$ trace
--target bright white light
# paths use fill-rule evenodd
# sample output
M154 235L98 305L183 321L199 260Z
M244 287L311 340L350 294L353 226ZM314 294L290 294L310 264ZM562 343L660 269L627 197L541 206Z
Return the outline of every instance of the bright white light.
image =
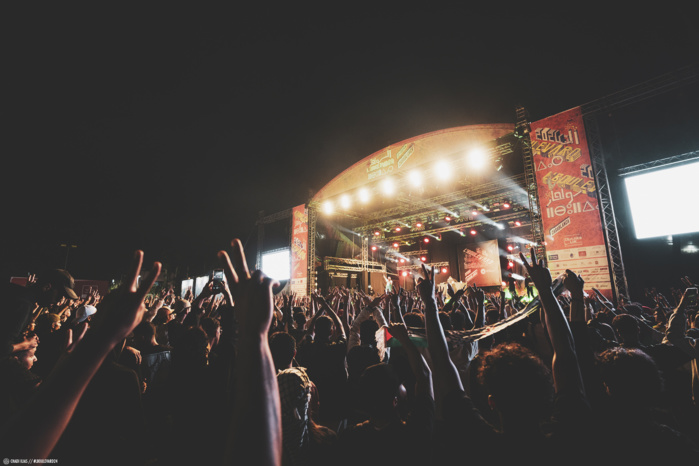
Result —
M693 208L696 197L696 185L699 178L699 162L627 177L625 183L637 239L688 233L699 231L699 217Z
M387 195L391 195L395 193L395 184L392 178L386 178L382 181L381 185L383 193Z
M471 150L468 155L467 158L469 168L479 170L485 167L487 160L487 155L485 151L481 148L477 148Z
M324 213L328 214L332 214L334 210L334 208L332 203L330 200L326 200L323 204L323 209Z
M343 209L349 209L349 208L351 205L351 200L349 196L350 195L345 194L341 196L340 200L340 204Z
M503 224L499 223L496 223L495 225L499 230L503 230L505 228Z
M422 184L422 177L421 173L417 170L413 170L408 174L408 178L411 184L415 187L420 187Z
M369 190L366 188L360 188L358 192L358 197L361 203L366 203L369 201L370 197Z
M450 179L453 173L452 167L448 162L444 161L439 161L435 166L435 172L437 176L440 180L445 180Z
M288 280L290 277L290 249L285 249L279 251L267 253L263 253L261 259L262 263L261 270L266 275L277 280Z

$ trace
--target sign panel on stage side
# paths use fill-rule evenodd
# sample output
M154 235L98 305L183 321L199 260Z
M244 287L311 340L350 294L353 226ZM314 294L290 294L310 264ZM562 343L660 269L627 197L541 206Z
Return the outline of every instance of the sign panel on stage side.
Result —
M460 250L460 256L462 275L460 280L468 286L474 285L480 287L496 286L500 287L502 283L498 243L496 239L487 241L467 244Z
M299 296L306 296L307 292L308 268L308 213L305 205L300 205L293 208L292 213L291 263L291 274L290 283L291 291Z
M570 269L581 275L585 281L586 292L591 293L594 287L609 297L613 296L609 265L596 188L581 110L577 107L531 124L531 140L546 246L548 268L554 277Z

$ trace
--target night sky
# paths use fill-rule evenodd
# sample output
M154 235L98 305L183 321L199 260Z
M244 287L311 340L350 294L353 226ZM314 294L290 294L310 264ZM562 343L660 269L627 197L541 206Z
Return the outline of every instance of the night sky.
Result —
M60 244L75 244L68 258L68 269L78 278L105 279L119 276L135 248L144 248L147 263L156 259L194 274L206 273L215 262L215 252L239 236L254 255L257 212L275 213L302 203L345 168L389 144L438 129L479 123L514 123L516 105L525 105L533 121L584 104L692 63L695 58L699 36L688 12L669 5L661 11L576 11L517 9L487 12L469 6L373 7L326 3L319 9L288 1L282 6L240 6L211 10L194 3L183 9L163 2L158 8L124 2L107 7L3 6L3 214L2 274L20 277L45 265L63 266L67 255ZM696 108L699 101L696 84L604 116L603 126L613 128L615 140L607 140L615 168L698 149ZM641 125L664 129L657 136Z

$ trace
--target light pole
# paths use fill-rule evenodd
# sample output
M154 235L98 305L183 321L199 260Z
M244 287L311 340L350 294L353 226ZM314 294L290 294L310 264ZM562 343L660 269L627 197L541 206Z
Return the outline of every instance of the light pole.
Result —
M67 270L67 267L69 252L71 248L77 248L77 245L71 244L62 244L59 246L67 248L66 249L66 255L65 260L64 269Z

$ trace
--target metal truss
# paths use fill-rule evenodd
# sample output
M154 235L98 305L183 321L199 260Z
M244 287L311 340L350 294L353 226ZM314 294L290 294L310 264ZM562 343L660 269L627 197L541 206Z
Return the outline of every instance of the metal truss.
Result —
M307 205L308 227L307 261L308 276L307 285L307 291L308 295L311 295L315 289L315 285L316 275L315 271L316 255L316 233L317 211L317 205L312 202Z
M516 124L515 135L519 137L521 142L521 146L529 205L529 216L531 223L531 238L535 246L537 257L546 259L545 248L545 240L538 192L538 188L531 144L530 134L531 130L527 110L523 107L516 107Z
M698 150L661 159L623 168L618 170L618 174L621 176L627 176L631 174L636 174L643 171L655 169L660 167L665 168L671 165L681 164L699 159L699 150Z
M597 120L594 113L583 116L594 177L597 188L599 208L607 247L609 263L611 267L610 274L612 279L614 296L618 300L622 296L629 298L628 288L614 210L604 158Z
M325 270L357 272L365 271L374 272L386 272L386 265L373 261L366 261L354 259L333 257L328 256L324 258L324 266Z

